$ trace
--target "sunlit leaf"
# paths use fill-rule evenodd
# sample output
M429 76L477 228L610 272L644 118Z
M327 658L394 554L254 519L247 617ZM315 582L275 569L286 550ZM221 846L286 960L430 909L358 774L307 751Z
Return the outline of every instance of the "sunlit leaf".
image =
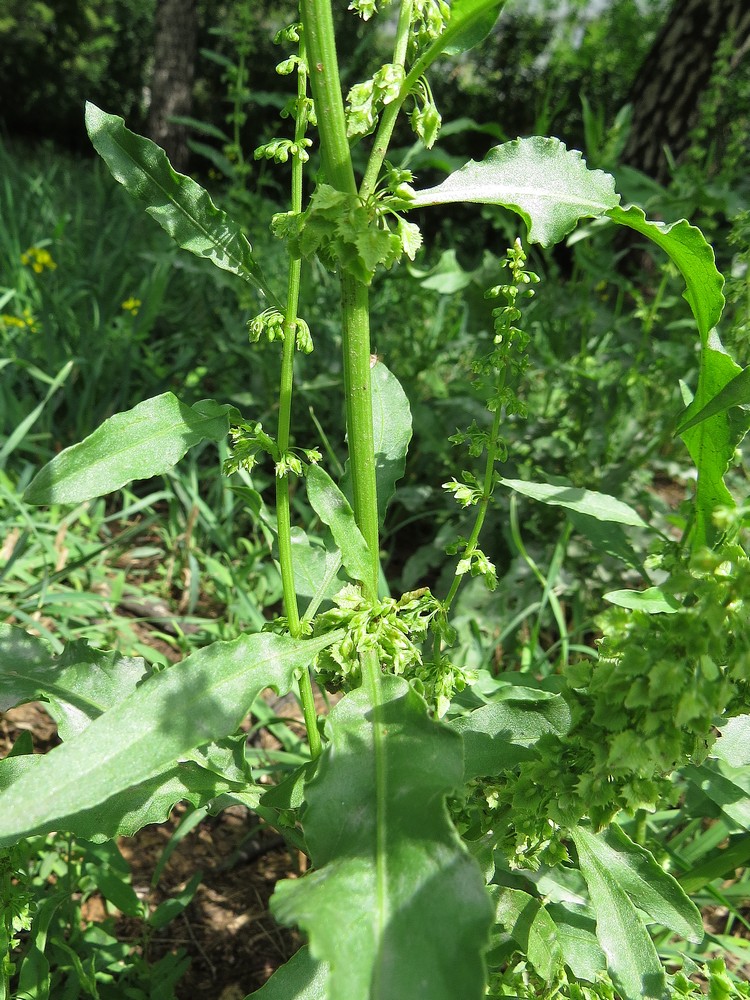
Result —
M581 826L570 832L576 848L582 874L586 880L596 919L596 932L598 940L606 956L608 969L623 1000L642 1000L648 998L663 1000L666 988L665 974L654 944L635 906L617 880L613 879L605 861L600 856L599 844L595 835Z
M372 574L371 556L366 542L356 523L353 511L347 499L328 474L317 465L311 465L306 472L307 495L311 505L320 519L330 528L335 542L341 553L343 564L349 574L354 580L363 581L369 580Z
M326 965L312 958L306 945L295 953L293 957L277 970L262 988L251 995L254 1000L328 1000L328 969ZM245 1000L251 1000L248 996Z
M724 386L722 390L689 419L683 419L675 433L681 434L707 419L732 407L750 403L750 366L743 370Z
M599 216L618 205L619 196L615 191L613 177L599 170L589 170L579 152L569 150L556 138L533 137L514 141L492 148L482 162L470 161L436 187L416 192L410 207L419 207L458 202L472 202L500 205L518 213L528 225L528 240L547 246L557 243L569 233L580 219Z
M217 642L196 652L183 661L154 674L94 720L74 738L49 752L0 794L0 846L15 842L21 837L75 823L75 816L163 773L202 746L232 734L261 690L269 685L281 693L291 689L296 672L305 668L316 654L337 637L336 632L320 639L296 640L269 633L245 635L231 642ZM196 760L206 762L198 750Z
M693 311L703 343L707 342L709 332L719 321L724 305L723 286L724 280L716 266L714 252L699 229L691 225L685 220L670 224L647 219L642 209L636 206L625 208L616 205L607 214L616 222L638 231L663 249L679 269L686 284L685 297Z
M147 211L181 247L200 257L208 258L217 266L256 284L270 295L260 270L252 254L252 248L239 226L214 205L207 191L189 177L178 173L171 166L164 151L150 140L127 130L121 117L108 114L91 103L87 103L85 117L88 134L95 148L105 161L115 179L125 187L131 195L145 203Z
M642 591L626 590L612 591L604 594L604 599L617 606L633 610L641 610L650 614L665 613L677 613L681 607L681 603L671 595L656 587L651 587Z
M174 466L190 448L206 440L219 441L228 435L232 406L205 400L188 407L169 391L136 405L133 409L116 414L106 420L85 440L62 451L36 475L24 493L24 500L31 504L77 503L113 492L132 481L163 474Z
M298 924L308 935L311 955L330 966L327 1000L391 1000L395 997L428 997L432 1000L479 1000L485 988L482 955L493 913L479 868L466 851L448 818L444 798L462 782L461 742L457 734L428 718L423 701L399 677L382 677L384 705L374 710L366 692L360 689L346 696L335 707L330 718L331 742L306 793L305 832L314 867L304 878L278 883L272 902L273 914L285 924Z
M594 491L563 485L546 484L499 478L499 483L524 495L550 505L562 506L602 521L613 522L640 527L648 527L640 515L630 506L614 497Z

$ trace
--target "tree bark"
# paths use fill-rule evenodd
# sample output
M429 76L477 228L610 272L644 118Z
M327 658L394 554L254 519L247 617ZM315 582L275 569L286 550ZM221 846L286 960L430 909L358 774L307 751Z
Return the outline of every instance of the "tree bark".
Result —
M678 160L688 147L691 127L695 124L701 96L710 81L718 48L725 36L731 33L737 60L746 54L750 40L750 4L745 0L675 0L661 30L635 78L629 98L633 113L630 135L622 160L664 184L670 177L669 161L664 151L666 146L674 159Z
M149 112L149 136L164 149L176 170L186 171L189 157L186 127L170 121L171 117L189 115L192 108L192 87L195 69L197 14L196 0L158 0L155 24L154 69L151 84L151 100Z

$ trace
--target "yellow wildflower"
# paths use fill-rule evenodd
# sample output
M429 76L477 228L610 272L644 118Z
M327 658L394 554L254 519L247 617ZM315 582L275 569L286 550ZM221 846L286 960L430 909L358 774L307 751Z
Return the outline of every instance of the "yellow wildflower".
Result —
M32 333L38 332L38 328L36 325L36 319L29 308L23 310L22 318L11 314L2 314L0 317L4 326L10 327L20 328Z
M121 303L121 308L126 311L130 312L133 316L137 315L142 302L140 299L134 297L130 297Z
M43 247L31 246L21 256L21 262L23 266L29 266L33 269L35 273L40 274L46 269L54 270L57 265L48 251Z

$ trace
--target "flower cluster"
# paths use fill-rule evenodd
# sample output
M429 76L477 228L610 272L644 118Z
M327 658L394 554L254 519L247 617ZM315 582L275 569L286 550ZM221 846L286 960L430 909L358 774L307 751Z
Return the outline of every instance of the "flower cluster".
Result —
M55 270L57 265L48 250L42 247L36 246L31 246L21 256L21 262L23 266L31 267L35 273L40 274L46 269L51 270Z

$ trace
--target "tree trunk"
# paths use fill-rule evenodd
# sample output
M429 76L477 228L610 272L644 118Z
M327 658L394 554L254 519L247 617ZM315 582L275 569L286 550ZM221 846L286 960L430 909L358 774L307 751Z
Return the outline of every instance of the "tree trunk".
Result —
M197 11L196 0L158 0L155 25L154 68L151 84L151 101L149 113L149 133L151 138L165 149L173 166L180 171L186 170L189 157L186 127L169 121L171 117L189 115L192 107L192 87L195 68Z
M675 0L666 21L649 52L634 81L629 98L633 111L631 130L622 160L664 184L670 178L669 162L664 151L666 146L676 161L689 146L690 130L695 123L701 95L710 80L718 48L724 37L731 32L738 59L746 53L750 34L750 4L745 0Z

